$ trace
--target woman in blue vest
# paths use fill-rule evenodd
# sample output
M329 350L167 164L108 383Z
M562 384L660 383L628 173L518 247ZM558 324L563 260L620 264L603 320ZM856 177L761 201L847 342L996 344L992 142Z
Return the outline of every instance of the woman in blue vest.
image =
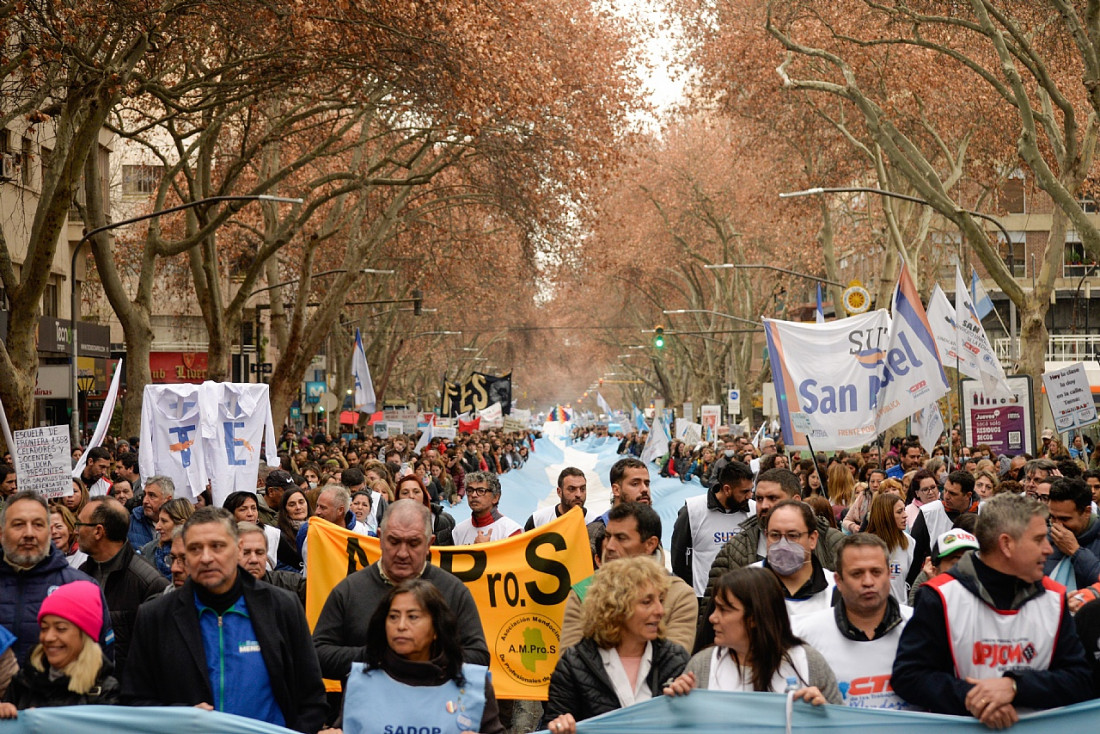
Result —
M463 663L457 619L438 590L428 581L412 579L393 587L373 615L369 624L365 663L353 663L346 687L342 726L344 734L367 734L371 732L438 732L442 734L460 734L471 731L483 734L498 734L504 731L487 667Z

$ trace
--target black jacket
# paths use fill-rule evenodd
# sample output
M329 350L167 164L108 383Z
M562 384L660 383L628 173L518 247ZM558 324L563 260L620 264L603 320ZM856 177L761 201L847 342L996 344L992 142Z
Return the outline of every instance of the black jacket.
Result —
M117 704L119 700L119 683L112 674L113 668L110 662L104 659L94 687L84 694L78 694L68 690L70 678L64 674L53 680L50 679L48 665L46 671L38 671L28 660L13 678L5 696L5 701L13 704L20 710L35 708L81 705L110 705Z
M596 644L591 638L584 638L578 644L563 651L552 675L549 688L549 694L540 728L545 729L552 720L565 713L571 713L578 722L620 708L619 700L605 669ZM653 659L647 682L653 697L660 696L665 685L683 672L690 657L688 651L681 646L665 639L655 639L653 643Z
M115 667L119 678L124 673L138 607L144 602L160 596L169 583L152 564L138 556L129 542L125 542L118 555L106 563L117 567L107 575L102 587L115 634ZM79 569L96 579L96 570L100 564L89 558Z
M193 583L188 579L181 588L141 607L138 613L128 664L122 679L122 702L132 705L194 705L215 700L209 680ZM245 603L254 612L250 618L268 673L273 693L289 729L313 734L322 727L327 711L324 686L305 616L299 601L291 593L257 581L243 569L237 569L242 580Z
M453 545L453 530L456 524L454 517L444 511L440 504L432 503L431 508L433 518L434 538L433 545L438 546L449 546Z

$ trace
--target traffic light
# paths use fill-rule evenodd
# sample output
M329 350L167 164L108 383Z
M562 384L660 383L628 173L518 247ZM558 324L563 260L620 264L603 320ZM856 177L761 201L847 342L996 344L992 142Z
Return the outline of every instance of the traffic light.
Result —
M654 347L658 349L663 349L665 345L664 330L662 326L658 326L654 328L655 334L653 342Z
M601 389L604 382L604 380L603 378L599 378L598 381L598 385Z
M415 316L420 316L422 313L422 291L419 289L414 289L412 293L414 301L413 310Z

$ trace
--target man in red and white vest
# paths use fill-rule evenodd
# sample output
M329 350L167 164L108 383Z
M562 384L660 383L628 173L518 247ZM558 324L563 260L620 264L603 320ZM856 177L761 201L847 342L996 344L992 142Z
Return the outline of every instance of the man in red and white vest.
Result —
M1090 699L1092 694L1090 673L1083 648L1065 604L1065 588L1044 576L1043 566L1052 549L1047 536L1047 509L1040 502L1018 495L1001 494L984 503L975 531L981 550L964 555L951 570L932 579L918 593L914 613L899 642L891 680L894 689L904 700L937 713L974 716L991 728L1004 728L1016 722L1020 711L1058 707Z

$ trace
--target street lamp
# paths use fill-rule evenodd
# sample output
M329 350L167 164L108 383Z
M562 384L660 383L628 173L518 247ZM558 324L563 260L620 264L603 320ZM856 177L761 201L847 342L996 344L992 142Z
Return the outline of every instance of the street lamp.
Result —
M865 193L917 203L926 206L932 206L931 202L915 196L880 189L872 187L815 187L806 190L791 192L780 193L779 198L791 198L820 195L831 193ZM1008 267L1013 278L1015 278L1012 261L1014 248L1011 236L1003 224L996 217L972 210L958 209L971 216L989 222L996 226L1004 238L1009 255ZM1019 358L1016 331L1016 303L1009 298L1010 314L1010 324L1008 328L1011 348L1011 359L1016 362Z
M759 322L712 310L706 309L678 309L674 310L663 310L662 313L666 315L671 315L697 313L703 313L710 314L733 320L739 321L757 326Z
M179 205L110 223L86 232L78 242L72 255L70 271L71 283L70 336L72 345L70 371L70 383L73 394L70 427L74 440L74 445L79 445L79 415L77 395L78 389L77 378L78 340L76 325L78 320L79 310L75 279L77 258L85 242L90 242L93 237L106 231L180 211L211 203L239 201L241 202L260 201L303 204L303 199L260 194L262 195L234 195L209 197L188 202Z
M249 293L249 298L259 293L298 282L303 278L301 276L279 283L273 284L253 291ZM397 271L391 269L387 270L383 269L364 268L356 271L357 274L379 274L392 275ZM328 275L348 272L348 269L333 269L309 275L312 278L317 278Z
M748 263L744 264L723 263L719 264L710 264L702 266L706 269L718 270L719 269L764 269L779 272L817 282L840 287L845 287L844 284L821 277L813 276L796 271L771 265L763 264L752 264Z

